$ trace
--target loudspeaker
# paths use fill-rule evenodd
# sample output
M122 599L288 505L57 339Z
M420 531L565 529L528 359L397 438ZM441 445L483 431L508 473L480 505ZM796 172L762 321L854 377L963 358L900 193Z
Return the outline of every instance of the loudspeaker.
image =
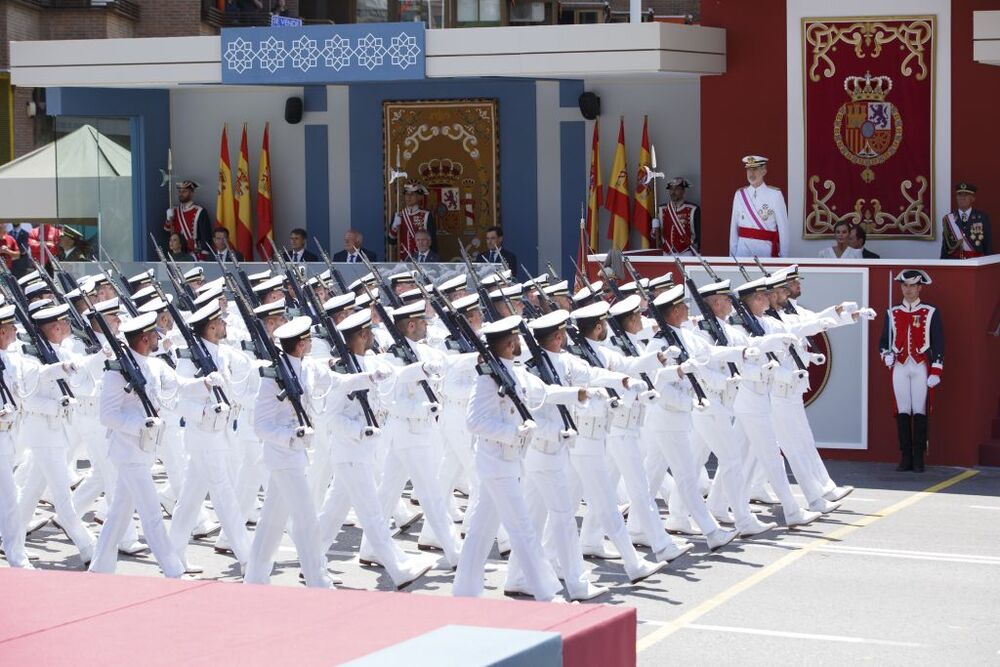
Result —
M586 120L595 120L600 114L601 105L599 96L591 92L584 92L579 96L578 103L581 113Z
M284 117L287 123L292 124L297 124L302 121L303 111L303 102L301 97L291 97L286 100Z

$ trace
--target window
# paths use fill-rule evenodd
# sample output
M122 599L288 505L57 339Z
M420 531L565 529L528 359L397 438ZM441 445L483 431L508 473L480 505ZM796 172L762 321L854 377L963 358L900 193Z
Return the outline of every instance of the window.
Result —
M500 0L456 0L456 25L461 27L495 25L500 25L501 19L501 11Z

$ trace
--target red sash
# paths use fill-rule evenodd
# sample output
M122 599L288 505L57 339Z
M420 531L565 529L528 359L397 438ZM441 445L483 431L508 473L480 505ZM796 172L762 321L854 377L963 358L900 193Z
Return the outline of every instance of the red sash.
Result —
M754 223L758 226L756 229L742 226L738 226L737 233L739 237L767 241L771 243L771 257L778 257L780 252L780 239L777 230L767 230L759 220L745 193L745 189L741 188L740 192L744 205Z

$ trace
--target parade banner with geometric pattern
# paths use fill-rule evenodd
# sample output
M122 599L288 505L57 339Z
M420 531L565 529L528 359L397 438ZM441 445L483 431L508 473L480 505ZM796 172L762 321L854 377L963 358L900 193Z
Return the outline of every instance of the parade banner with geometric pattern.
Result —
M444 262L460 258L459 242L473 254L485 248L485 232L488 227L499 224L499 164L498 105L495 99L474 100L473 99L427 101L387 101L383 103L383 150L385 182L385 210L386 232L399 203L394 186L388 186L388 177L395 168L407 174L406 180L420 183L430 191L425 205L431 213L436 229L438 253Z
M935 20L934 16L912 17L803 18L805 162L806 176L804 239L832 238L835 223L843 220L863 226L871 238L934 239L933 215Z

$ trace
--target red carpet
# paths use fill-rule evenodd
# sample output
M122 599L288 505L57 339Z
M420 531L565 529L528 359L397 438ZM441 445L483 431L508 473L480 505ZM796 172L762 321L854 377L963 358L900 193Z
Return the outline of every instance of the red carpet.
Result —
M604 667L635 664L636 617L634 608L602 605L572 605L349 590L326 591L217 582L177 581L157 578L1 569L0 580L0 665L269 665L327 665L357 658L449 624L557 632L562 634L564 665Z

